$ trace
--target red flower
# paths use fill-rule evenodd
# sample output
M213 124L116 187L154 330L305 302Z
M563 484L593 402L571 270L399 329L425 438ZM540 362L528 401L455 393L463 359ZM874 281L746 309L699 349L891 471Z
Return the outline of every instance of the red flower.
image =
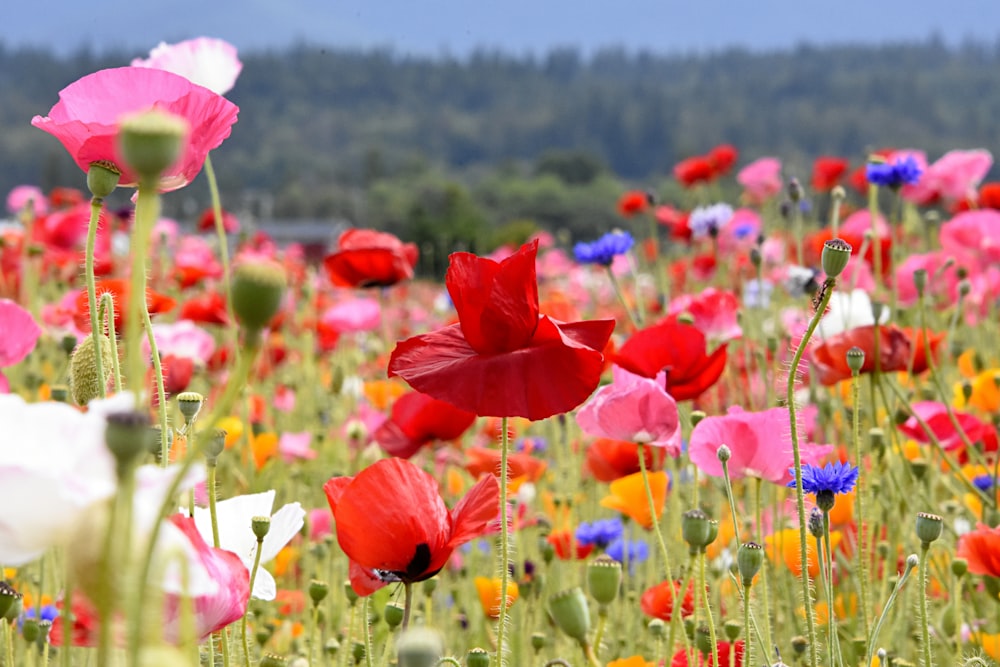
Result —
M639 191L630 191L623 194L620 198L617 206L619 214L624 217L628 218L644 212L649 208L650 204L649 197L645 192Z
M811 350L810 359L821 383L825 385L831 385L851 377L852 373L847 363L846 356L848 350L856 346L864 351L865 357L860 373L869 373L875 370L875 325L869 325L851 329L830 337L823 341ZM893 326L879 326L879 342L880 370L884 372L906 370L911 356L911 341L903 331Z
M931 355L937 359L939 347L945 338L945 333L926 330L926 341L925 337L925 330L912 327L903 327L902 331L911 342L912 358L911 369L914 374L922 373L929 368L927 354L928 342Z
M353 589L360 595L368 595L390 582L414 583L431 578L444 566L455 548L487 532L499 513L499 485L494 475L483 477L450 512L439 494L437 482L427 473L405 459L391 458L377 461L353 478L343 477L330 479L324 487L336 524L338 544L350 559L350 578Z
M1000 577L1000 528L991 528L981 523L976 530L963 534L959 539L956 557L967 559L968 563L968 571L973 574Z
M207 232L215 230L215 218L213 209L209 208L204 211L199 218L197 226L199 231ZM240 228L240 224L235 215L223 209L222 214L223 228L225 232L230 234L238 232Z
M546 538L547 543L552 545L556 556L561 560L582 560L587 558L594 549L594 544L582 544L577 541L574 531L567 529L553 530Z
M391 415L375 432L374 438L389 455L409 459L423 446L438 441L446 441L458 439L475 421L476 415L422 393L413 391L403 395L393 403Z
M700 651L695 651L697 667L709 667L717 664L720 667L741 667L744 653L744 640L737 640L733 646L729 642L718 640L716 646L716 657L707 656ZM681 649L675 653L671 660L670 667L689 667L687 651ZM732 652L732 660L729 658Z
M185 356L167 355L161 359L161 368L163 373L165 393L170 397L186 390L190 383L194 372L194 359Z
M821 156L816 159L813 166L812 182L812 186L816 191L826 192L838 185L849 167L849 161L843 158L826 156Z
M640 601L640 606L644 614L652 618L657 618L669 622L672 617L672 612L677 604L674 600L683 585L680 581L665 581L646 590L642 595ZM682 618L692 615L694 610L693 591L693 586L690 581L685 590L683 599L678 603Z
M445 283L458 313L459 323L397 343L388 366L389 376L402 376L413 388L481 416L521 416L535 421L572 410L586 399L599 384L604 361L602 352L615 326L614 320L562 323L540 314L535 268L538 242L534 240L500 263L468 253L453 253Z
M226 325L229 321L224 295L213 290L188 299L181 307L179 319L187 319L198 323Z
M979 191L978 204L979 208L1000 209L1000 182L990 182L982 185Z
M692 325L681 323L672 317L657 324L636 332L624 344L613 360L616 364L637 375L653 379L662 371L666 371L666 389L676 401L697 398L718 380L725 368L727 357L726 344L720 345L710 355L706 355L706 339L704 334Z
M681 161L675 165L673 173L678 182L684 187L689 188L699 183L704 183L709 182L715 177L716 173L711 161L703 156L695 156Z
M333 284L342 287L386 287L411 278L417 261L418 251L416 245L411 243L405 244L391 234L364 229L349 229L341 234L338 240L338 249L324 259L324 266Z
M129 286L127 281L123 279L104 279L96 282L95 286L98 308L103 294L108 293L112 294L115 311L114 323L116 332L120 333L124 331L124 313L129 299ZM147 308L150 315L168 312L176 306L176 300L147 288L146 293ZM77 297L75 307L74 322L81 331L90 332L90 312L87 292L83 289Z
M708 161L712 166L714 176L716 177L724 175L728 173L736 163L738 158L738 151L734 146L727 144L721 144L712 149L706 157Z
M609 482L641 471L638 456L638 447L636 443L616 440L608 438L598 438L587 448L585 466L599 482ZM653 471L662 470L667 453L666 448L658 447L645 447L643 451L647 469Z

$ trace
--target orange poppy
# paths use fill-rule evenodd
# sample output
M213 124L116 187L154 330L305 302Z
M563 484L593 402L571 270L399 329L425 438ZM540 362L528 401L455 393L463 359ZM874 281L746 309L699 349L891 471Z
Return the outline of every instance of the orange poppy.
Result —
M653 521L641 472L612 481L609 487L610 494L601 499L600 506L618 511L634 520L640 525L647 529L652 529ZM669 482L666 472L661 471L648 474L650 488L656 510L656 520L660 518L664 509Z

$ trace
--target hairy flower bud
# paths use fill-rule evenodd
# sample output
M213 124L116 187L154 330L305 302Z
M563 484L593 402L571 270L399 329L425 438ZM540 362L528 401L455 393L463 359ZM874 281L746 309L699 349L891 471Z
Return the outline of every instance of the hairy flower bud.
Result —
M102 396L107 387L113 372L113 355L111 341L107 336L101 334L95 339L94 334L89 334L77 346L70 357L69 376L70 392L75 403L80 406L84 406L91 401ZM98 378L96 363L98 353L102 362L102 378Z
M179 116L153 109L130 116L121 122L118 138L120 154L129 167L139 175L140 181L156 183L163 171L177 162L183 152L186 137L189 131L188 123Z

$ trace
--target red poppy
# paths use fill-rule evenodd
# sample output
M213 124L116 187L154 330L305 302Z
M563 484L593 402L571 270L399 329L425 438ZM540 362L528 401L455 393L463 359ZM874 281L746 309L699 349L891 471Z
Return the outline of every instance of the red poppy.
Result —
M638 447L637 443L604 438L599 438L588 446L586 453L586 467L598 481L609 482L641 471L638 456ZM666 448L658 447L644 447L644 453L647 469L654 471L662 470L667 453Z
M700 183L706 183L711 181L715 176L715 170L712 163L705 156L695 156L681 161L675 165L673 172L676 179L684 188L689 188Z
M963 534L959 539L957 550L957 557L966 559L968 563L968 571L973 574L1000 577L1000 528L991 528L981 523L976 530Z
M474 477L478 478L485 474L496 474L500 470L501 454L500 450L481 447L473 447L466 450L466 458L465 469ZM543 475L547 467L546 462L524 452L513 452L508 455L508 466L509 478L525 477L530 481L535 482Z
M980 187L978 201L979 208L1000 209L1000 182L985 183Z
M847 363L846 354L853 347L858 347L864 351L865 357L860 373L869 373L875 370L875 325L852 328L828 338L811 349L810 359L821 383L825 385L831 385L851 377L852 373ZM892 325L879 327L879 346L880 370L886 372L906 370L910 359L911 351L911 341L902 330Z
M594 548L594 544L581 544L577 539L573 530L565 529L560 530L553 530L546 538L547 543L552 545L556 556L561 560L581 560L585 559L590 555Z
M844 158L825 156L821 156L815 159L813 167L812 182L812 186L815 190L823 192L829 191L839 184L849 167L849 161Z
M716 655L714 659L700 651L695 651L697 667L708 667L716 665L720 667L741 667L745 649L744 640L738 640L732 645L728 642L719 639L716 644ZM682 649L675 653L671 660L670 667L689 667L688 655L686 650Z
M690 213L665 205L656 208L655 215L657 222L669 229L670 238L683 241L690 241L692 234L689 223Z
M335 519L338 544L351 561L350 578L355 593L365 596L391 582L413 583L431 578L445 565L455 548L488 532L499 514L499 483L494 475L483 477L451 511L445 506L434 478L407 460L391 458L377 461L352 478L342 477L331 479L323 486Z
M737 162L738 156L738 151L734 146L727 144L721 144L712 149L706 157L709 162L712 166L715 177L721 176L727 174Z
M403 395L393 403L391 415L375 432L374 439L389 455L409 459L421 448L436 441L446 441L458 439L475 421L476 415L422 393L413 391Z
M650 197L645 192L639 191L630 191L625 193L620 197L617 207L620 215L627 218L644 212L650 207Z
M683 584L679 581L665 581L647 589L642 595L640 601L640 606L644 614L652 618L657 618L669 622L672 617L672 613L675 608L675 597L680 591ZM682 618L692 615L694 610L693 589L693 584L689 581L679 605Z
M693 325L680 322L673 317L634 333L624 344L614 359L615 364L641 377L654 378L662 371L666 371L666 390L678 401L697 398L718 380L725 368L727 357L727 349L725 344L719 346L709 356L706 352L706 339L704 334Z
M224 295L215 291L211 291L194 296L183 303L180 310L179 319L185 319L204 324L210 324L227 325L229 321Z
M925 339L925 330L911 327L903 327L902 331L911 342L912 356L912 373L917 374L921 373L929 368L927 354L927 343L929 343L931 355L936 358L941 344L946 336L945 332L935 332L926 330L926 343Z
M100 621L99 612L91 601L78 592L74 592L71 603L72 611L68 616L72 618L73 622L71 633L71 645L79 647L94 647L98 645ZM49 638L53 646L63 646L64 632L63 624L68 614L60 613L52 622ZM59 603L60 610L64 610L64 605Z
M349 229L339 236L337 249L324 259L324 267L333 284L342 287L386 287L411 278L418 258L418 251L415 244L403 242L391 234L365 229Z
M190 357L167 355L161 359L161 367L163 374L165 392L169 397L178 394L186 390L190 383L194 372L194 360Z
M213 209L209 208L202 213L198 220L197 226L199 231L207 232L215 230L215 218ZM229 211L223 210L222 214L223 228L225 232L230 234L238 232L240 228L240 223L236 216Z
M821 265L821 257L824 244L834 238L832 229L825 228L807 235L804 241L804 247L807 265L817 266ZM866 243L863 235L841 229L837 235L851 246L852 257L858 257L862 248L866 248L863 259L874 271L875 243L870 242ZM887 236L880 236L878 246L880 257L880 264L883 275L888 276L891 268L892 238Z
M445 282L458 314L459 323L402 341L393 350L387 371L390 377L398 375L418 390L481 416L518 416L538 420L573 409L585 400L599 384L604 362L603 351L615 326L614 320L604 320L563 323L540 314L535 263L538 246L537 239L500 262L465 253L453 253Z
M129 296L129 286L128 281L121 279L105 279L97 281L95 285L98 307L103 294L108 293L112 294L115 311L114 323L116 332L120 333L124 331L124 312L127 307ZM147 287L146 294L146 303L149 314L153 315L170 311L175 307L176 301L170 297L159 293ZM90 312L87 291L83 290L78 294L75 305L74 322L81 331L90 332Z
M82 203L86 203L87 199L79 189L67 187L55 187L50 192L48 197L50 206L54 209L66 208L75 206Z

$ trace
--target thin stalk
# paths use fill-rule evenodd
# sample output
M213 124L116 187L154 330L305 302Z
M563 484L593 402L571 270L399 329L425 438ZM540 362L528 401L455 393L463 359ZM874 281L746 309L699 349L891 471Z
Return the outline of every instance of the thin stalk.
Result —
M404 589L404 606L403 617L401 625L401 632L408 629L412 604L412 583L408 582L403 583Z
M632 310L628 304L617 278L614 274L610 265L606 267L609 278L617 298L625 311L631 324L636 329L640 329L640 321L638 317Z
M866 659L863 665L870 665L876 652L875 647L883 624L895 601L917 563L915 562L917 559L915 555L911 555L907 560L904 571L898 580L881 613L877 619L873 628L868 642ZM882 581L887 581L887 577Z
M769 594L769 586L767 572L768 564L766 559L759 573L761 580L762 592L761 596L763 607L764 643L762 653L765 663L769 661L770 652L773 647L772 641ZM756 525L759 539L763 542L762 537L764 533L763 522L762 493L762 479L758 477L754 479L755 483L754 500Z
M712 649L711 653L712 657L712 667L719 667L719 661L717 639L714 620L711 605L708 594L706 580L706 565L707 557L703 549L698 557L698 587L701 594L708 626L710 642Z
M835 596L833 582L833 555L831 547L830 532L829 510L823 510L823 533L821 561L821 568L825 572L824 581L828 606L828 658L830 666L841 665L839 658L839 639L835 611Z
M103 334L103 329L100 325L96 292L94 267L96 244L96 234L104 198L94 196L91 200L91 209L86 242L85 259L85 276L87 291L91 330L97 350L100 351L99 336ZM94 356L99 388L99 397L103 398L106 394L106 384L104 380L102 354L98 353Z
M869 629L869 611L870 599L867 564L869 556L867 545L868 530L865 512L866 506L864 494L866 488L865 481L866 475L862 462L860 424L860 377L858 373L852 373L852 435L855 453L856 465L859 471L856 487L856 498L858 514L858 550L857 555L860 584L862 636L867 636Z
M730 508L734 528L735 538L737 545L742 544L739 529L739 522L728 467L728 460L721 462L726 491Z
M101 305L100 309L106 322L107 331L111 346L111 355L113 367L113 377L115 390L116 394L122 391L122 382L117 337L117 332L115 326L115 318L114 299L111 293L104 293L101 298Z
M248 635L247 634L247 620L249 613L249 606L241 621L241 630L244 655L244 663L245 667L250 667L251 662ZM251 592L253 589L255 578L259 568L263 541L263 537L258 537L253 566L250 575L249 585ZM227 661L226 639L227 638L223 637L223 647L224 661Z
M922 542L919 561L919 578L920 582L919 605L921 635L922 655L924 667L932 667L933 664L931 642L930 641L927 596L927 556L929 551L930 543Z
M644 449L645 443L637 443L637 450L643 484L650 513L651 521L657 540L660 552L664 562L664 569L667 582L672 580L670 567L669 554L659 524L656 508L651 489L648 472L645 460ZM672 614L676 610L677 604L676 605L677 597L675 594L672 604Z
M223 221L221 202L217 181L210 154L206 154L204 168L208 183L215 227L219 245L220 260L222 267L222 287L225 298L227 314L230 322L235 322L235 316L232 310L231 287L231 277L228 241Z
M132 261L125 328L126 357L128 372L128 387L134 394L137 408L141 408L145 372L145 368L140 341L144 319L143 312L148 316L148 309L146 305L146 256L148 252L149 236L159 217L161 204L157 186L140 184L137 193L134 226L130 251ZM156 355L155 344L151 349L151 354Z
M499 667L506 665L506 654L505 639L507 620L508 593L510 549L508 505L508 464L509 446L508 417L504 416L501 420L502 433L501 438L500 489L501 496L500 500L501 518L500 534L501 584L500 588L503 599L499 607L495 664Z
M374 667L373 662L373 644L370 623L370 596L366 596L364 599L362 614L363 612L362 624L363 622L364 634L365 656L366 667Z
M752 581L744 583L743 606L743 620L744 632L743 630L745 644L744 649L744 663L745 667L753 667L753 654L751 640L751 615L750 611L751 599ZM765 663L767 660L767 646L760 646Z
M141 312L150 348L156 386L158 405L158 418L160 426L160 465L165 468L169 463L169 439L167 409L165 388L161 362L148 309L144 298L141 305Z

